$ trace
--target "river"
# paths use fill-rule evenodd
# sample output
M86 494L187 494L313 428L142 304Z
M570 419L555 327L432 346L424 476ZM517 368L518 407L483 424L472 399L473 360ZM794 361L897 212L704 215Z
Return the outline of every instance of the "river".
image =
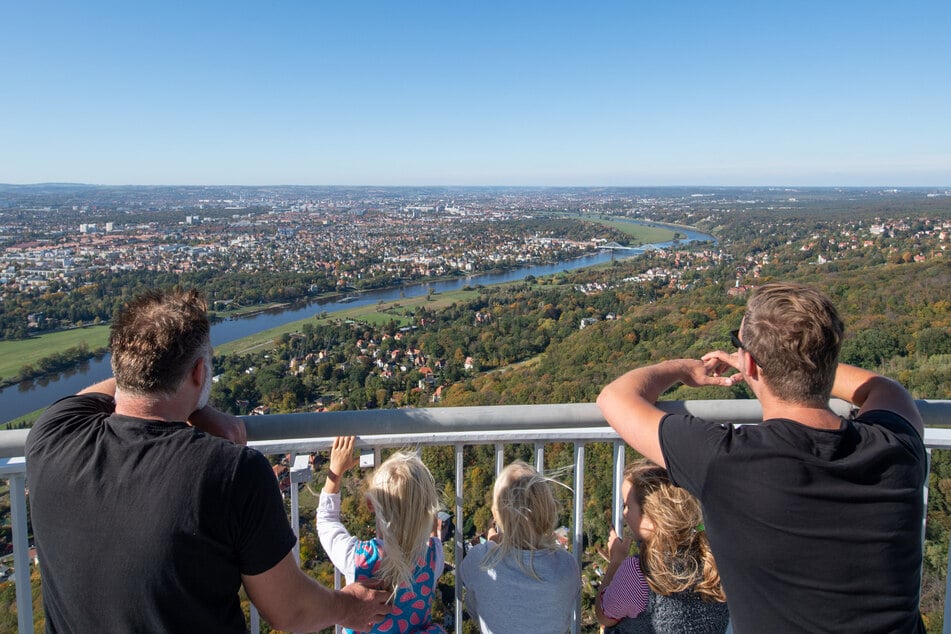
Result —
M502 272L479 274L437 282L416 284L364 292L355 295L356 299L342 302L338 300L318 300L289 309L277 309L242 318L232 319L213 324L211 330L212 345L216 346L294 321L304 319L324 311L331 313L356 306L373 305L380 301L391 301L425 295L431 289L436 293L458 290L465 286L490 285L520 280L530 275L539 277L597 265L611 260L613 254L607 250L594 254L545 265L535 265ZM92 359L65 373L23 382L0 390L0 420L8 421L45 406L60 398L77 392L87 386L111 376L110 356L106 355L100 359ZM682 227L674 227L683 237L678 244L701 241L716 242L714 237ZM644 253L641 248L614 252L615 259L630 257ZM661 248L671 246L670 242L653 245Z

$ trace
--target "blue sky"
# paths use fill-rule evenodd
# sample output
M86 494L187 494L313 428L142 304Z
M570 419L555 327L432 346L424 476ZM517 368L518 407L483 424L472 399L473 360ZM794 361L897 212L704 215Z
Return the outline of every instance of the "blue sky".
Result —
M331 0L110 2L35 2L0 2L0 183L75 182L106 184L497 185L837 185L950 186L951 177L951 4L948 0L747 2L628 0L624 2L388 2Z

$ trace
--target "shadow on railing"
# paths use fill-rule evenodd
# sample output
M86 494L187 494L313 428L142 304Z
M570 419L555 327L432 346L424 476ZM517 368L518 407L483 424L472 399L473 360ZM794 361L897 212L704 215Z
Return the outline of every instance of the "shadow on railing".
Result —
M291 414L245 417L251 446L266 454L292 454L291 480L300 484L312 476L305 455L329 449L335 436L343 434L358 436L358 447L379 453L381 449L395 447L450 446L455 448L455 515L457 526L463 526L463 447L475 445L495 444L496 473L503 467L503 447L509 443L534 444L535 466L543 471L545 443L561 442L574 444L574 465L572 550L581 568L585 443L614 442L612 517L621 522L619 494L625 459L625 448L593 403L507 406L408 409ZM0 431L0 476L9 479L14 553L14 564L19 632L33 632L27 520L25 461L22 456L27 430ZM667 401L658 405L667 412L684 412L713 421L754 424L762 419L759 403L755 400ZM930 449L951 449L951 400L920 400L916 402L926 424L925 444ZM299 531L298 487L290 486L292 524ZM462 603L458 584L456 585L455 632L462 632ZM454 547L456 563L463 558L462 530L456 532ZM836 412L847 416L851 406L835 399L831 404ZM951 607L945 602L945 632L951 634ZM577 634L580 626L581 605L579 597L573 631ZM252 614L252 631L256 631L257 615ZM951 592L951 585L947 586L945 596Z

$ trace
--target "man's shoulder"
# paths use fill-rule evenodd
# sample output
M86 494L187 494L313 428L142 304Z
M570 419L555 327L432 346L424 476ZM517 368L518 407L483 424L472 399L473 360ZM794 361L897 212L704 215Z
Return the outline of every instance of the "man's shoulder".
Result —
M867 436L880 436L886 439L886 444L896 441L924 459L925 452L924 441L912 423L899 414L888 410L871 410L864 413L851 421L860 434ZM871 430L876 430L874 434L866 433Z
M916 432L912 423L899 413L884 409L877 409L864 412L860 415L854 418L853 422L860 424L880 427L892 430L899 433Z
M695 444L708 445L712 443L719 443L725 434L730 435L743 427L729 422L710 421L687 413L668 413L661 419L658 433L661 439L662 450L671 442L690 445Z
M114 412L114 399L109 395L97 393L87 393L68 396L58 400L48 407L39 417L29 431L26 446L27 453L41 438L60 433L69 433L79 426L86 426L100 423Z
M115 409L115 402L112 396L95 392L66 396L52 403L39 417L34 425L34 427L66 417L75 416L91 416L111 414Z

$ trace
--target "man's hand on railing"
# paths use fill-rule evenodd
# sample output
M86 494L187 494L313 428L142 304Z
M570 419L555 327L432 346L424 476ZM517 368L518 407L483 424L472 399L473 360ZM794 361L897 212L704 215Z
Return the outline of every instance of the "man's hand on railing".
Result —
M187 422L194 427L209 434L223 438L236 444L247 445L247 433L244 421L236 416L222 412L208 405L192 413Z

